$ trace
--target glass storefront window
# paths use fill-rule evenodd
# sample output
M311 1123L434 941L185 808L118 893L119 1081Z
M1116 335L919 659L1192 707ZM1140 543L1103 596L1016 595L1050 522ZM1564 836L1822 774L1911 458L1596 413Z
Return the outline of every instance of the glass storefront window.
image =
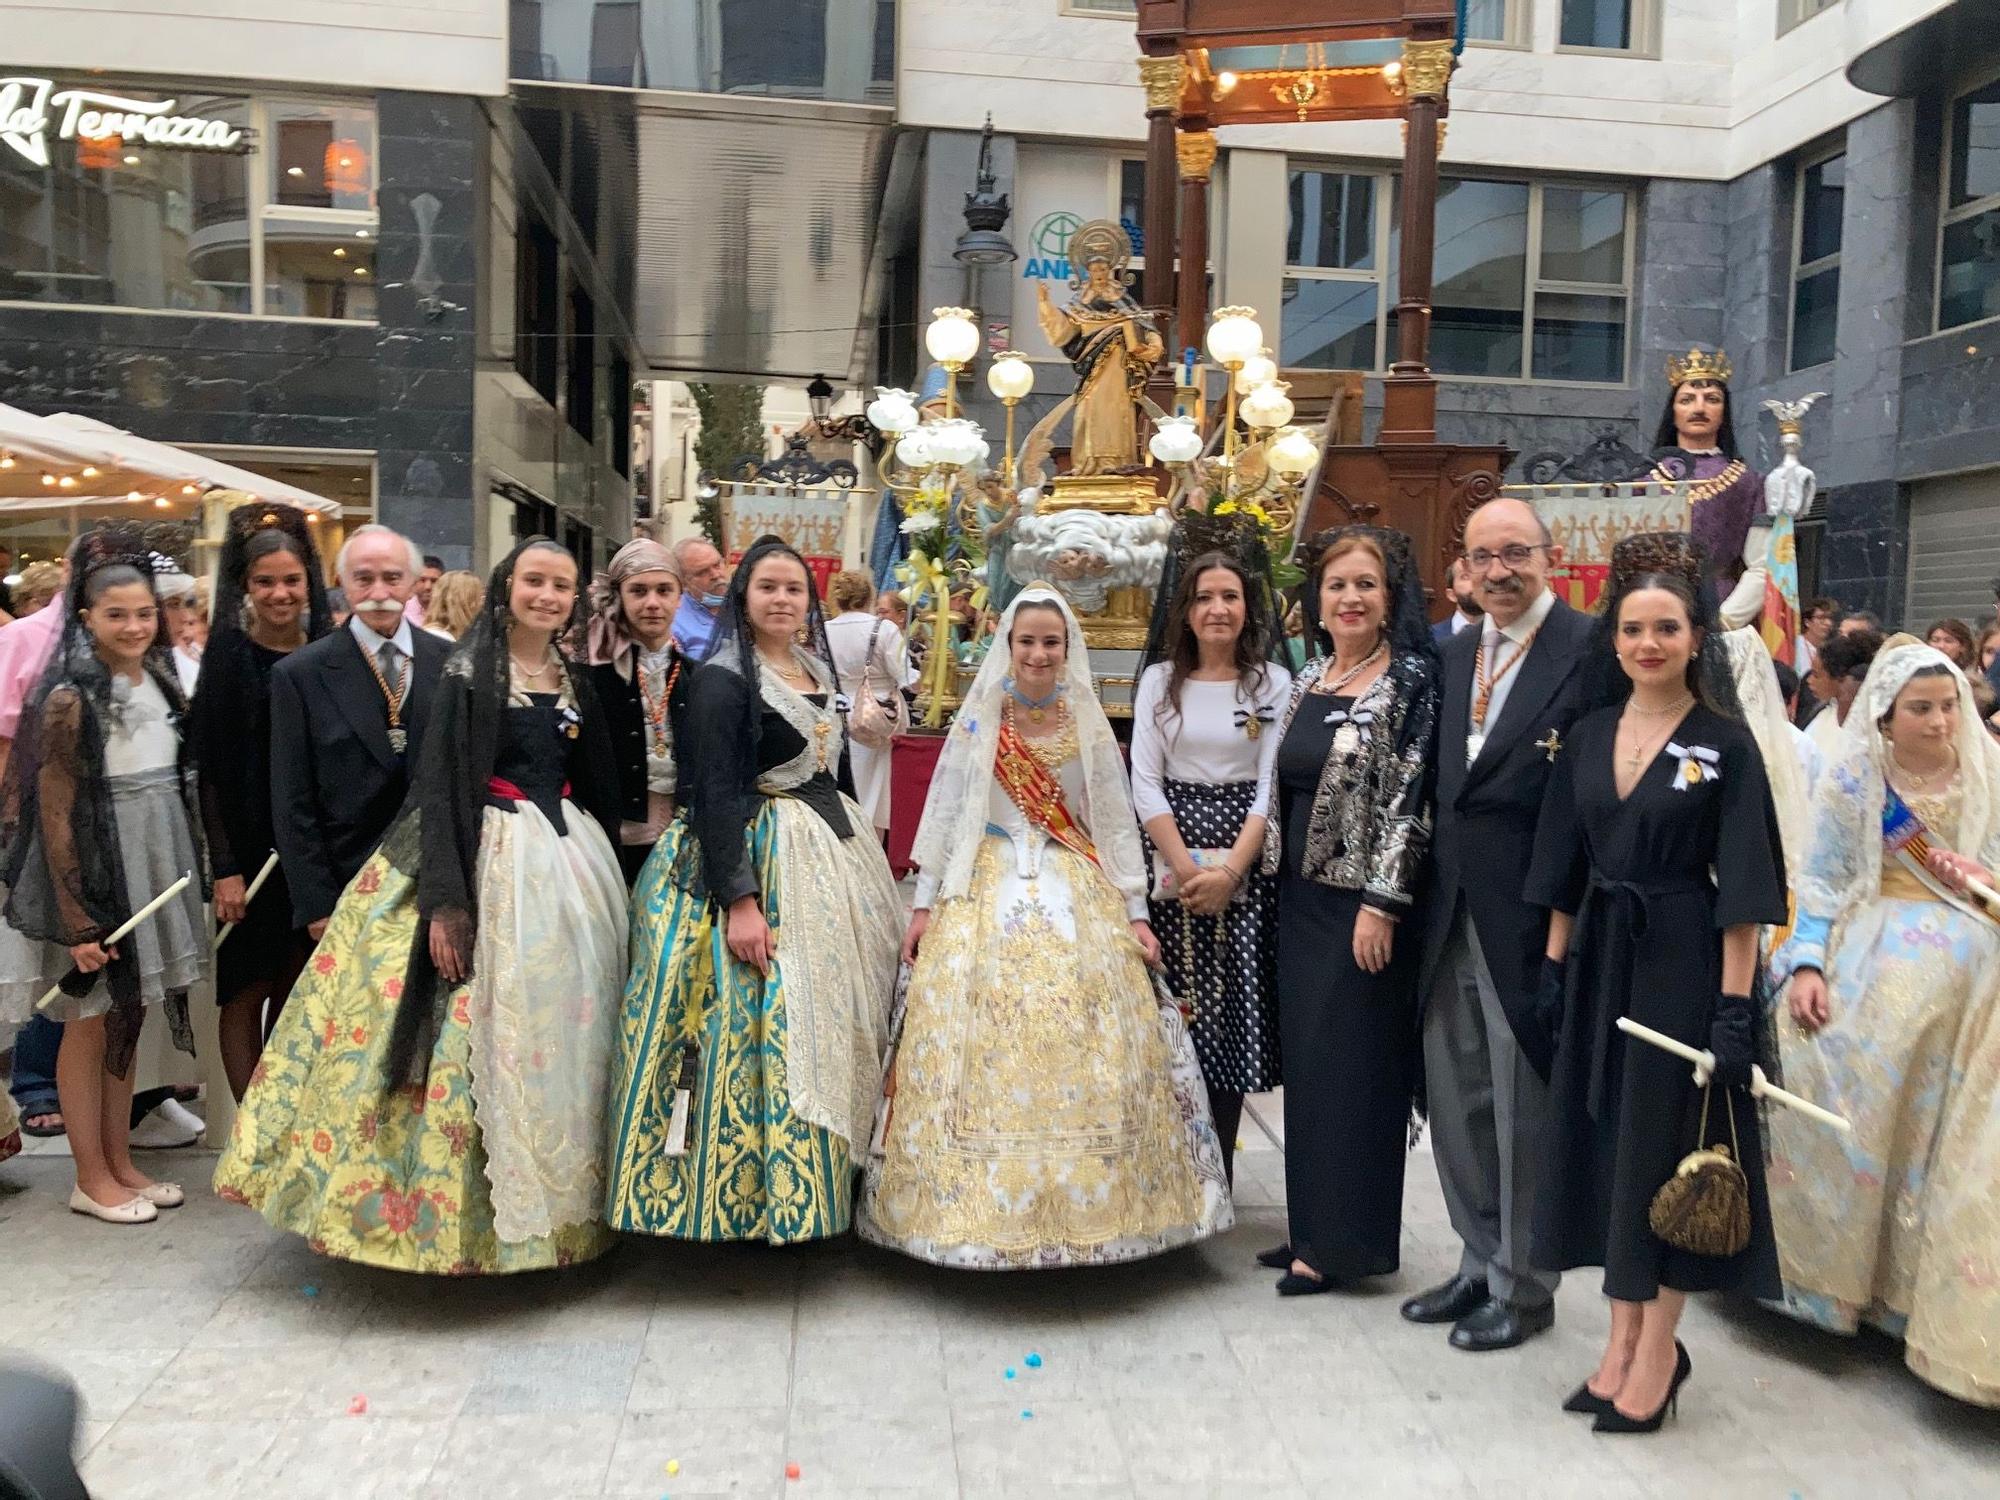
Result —
M0 302L50 303L162 311L371 320L377 315L374 282L376 132L373 106L354 103L206 96L135 86L125 92L144 101L171 97L176 115L223 122L244 133L237 150L197 149L115 137L66 139L50 131L46 167L17 150L0 149Z
M1346 280L1288 277L1284 284L1280 331L1281 346L1286 366L1338 370L1366 370L1375 367L1379 286L1372 280Z
M1525 183L1448 178L1440 183L1435 243L1431 362L1437 373L1507 377L1522 375L1529 186Z
M0 300L213 312L251 311L247 157L236 153L179 150L115 137L47 140L49 166L36 165L13 151L0 151ZM180 100L180 112L245 125L249 107L244 99L190 97Z
M278 101L269 104L270 203L305 208L371 212L375 209L375 120L372 108Z

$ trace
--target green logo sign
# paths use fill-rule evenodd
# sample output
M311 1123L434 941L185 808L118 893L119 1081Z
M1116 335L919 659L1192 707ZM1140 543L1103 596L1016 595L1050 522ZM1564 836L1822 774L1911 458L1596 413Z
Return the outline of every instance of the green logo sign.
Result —
M1067 279L1071 273L1066 254L1071 238L1082 222L1080 215L1067 211L1055 211L1045 215L1034 224L1029 236L1030 255L1024 258L1023 277L1029 279Z

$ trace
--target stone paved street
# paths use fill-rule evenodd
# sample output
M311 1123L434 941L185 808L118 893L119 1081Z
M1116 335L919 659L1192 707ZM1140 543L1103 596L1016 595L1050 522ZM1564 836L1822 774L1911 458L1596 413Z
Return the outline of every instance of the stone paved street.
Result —
M793 1251L629 1243L604 1262L562 1274L454 1284L336 1266L206 1193L149 1229L113 1230L67 1213L68 1161L47 1147L0 1168L1 1342L66 1367L86 1395L85 1476L97 1500L354 1500L758 1496L795 1500L1173 1497L1743 1497L1747 1500L1945 1500L2000 1495L2000 1413L1976 1413L1927 1392L1882 1339L1843 1344L1744 1306L1702 1305L1687 1322L1695 1366L1678 1421L1656 1438L1597 1439L1557 1402L1591 1366L1606 1320L1592 1275L1565 1284L1557 1330L1515 1353L1469 1357L1396 1317L1399 1297L1445 1273L1454 1257L1428 1151L1412 1158L1402 1273L1379 1290L1280 1302L1251 1254L1283 1237L1281 1158L1247 1119L1238 1226L1227 1238L1157 1261L1108 1271L995 1276L939 1272L850 1242ZM214 1157L190 1151L151 1159L151 1170L203 1181Z

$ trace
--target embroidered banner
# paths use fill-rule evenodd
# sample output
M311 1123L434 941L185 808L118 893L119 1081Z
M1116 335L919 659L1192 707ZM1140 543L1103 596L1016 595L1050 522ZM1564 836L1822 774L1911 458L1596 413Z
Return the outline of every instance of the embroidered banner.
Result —
M1562 549L1562 560L1551 570L1550 584L1560 598L1579 610L1593 610L1607 585L1612 548L1623 537L1644 533L1688 530L1690 522L1685 483L1647 478L1617 483L1575 483L1505 486L1505 494L1530 502L1549 527L1554 544Z

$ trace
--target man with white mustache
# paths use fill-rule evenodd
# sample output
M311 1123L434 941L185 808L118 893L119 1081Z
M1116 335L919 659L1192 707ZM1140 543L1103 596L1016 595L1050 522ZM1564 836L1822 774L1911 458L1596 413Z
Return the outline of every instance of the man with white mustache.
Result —
M425 630L413 630L404 614L424 561L414 542L385 526L370 524L355 530L339 551L335 570L352 612L346 625L288 655L272 669L271 744L274 839L293 899L295 921L317 942L342 891L374 850L403 801L450 644Z

